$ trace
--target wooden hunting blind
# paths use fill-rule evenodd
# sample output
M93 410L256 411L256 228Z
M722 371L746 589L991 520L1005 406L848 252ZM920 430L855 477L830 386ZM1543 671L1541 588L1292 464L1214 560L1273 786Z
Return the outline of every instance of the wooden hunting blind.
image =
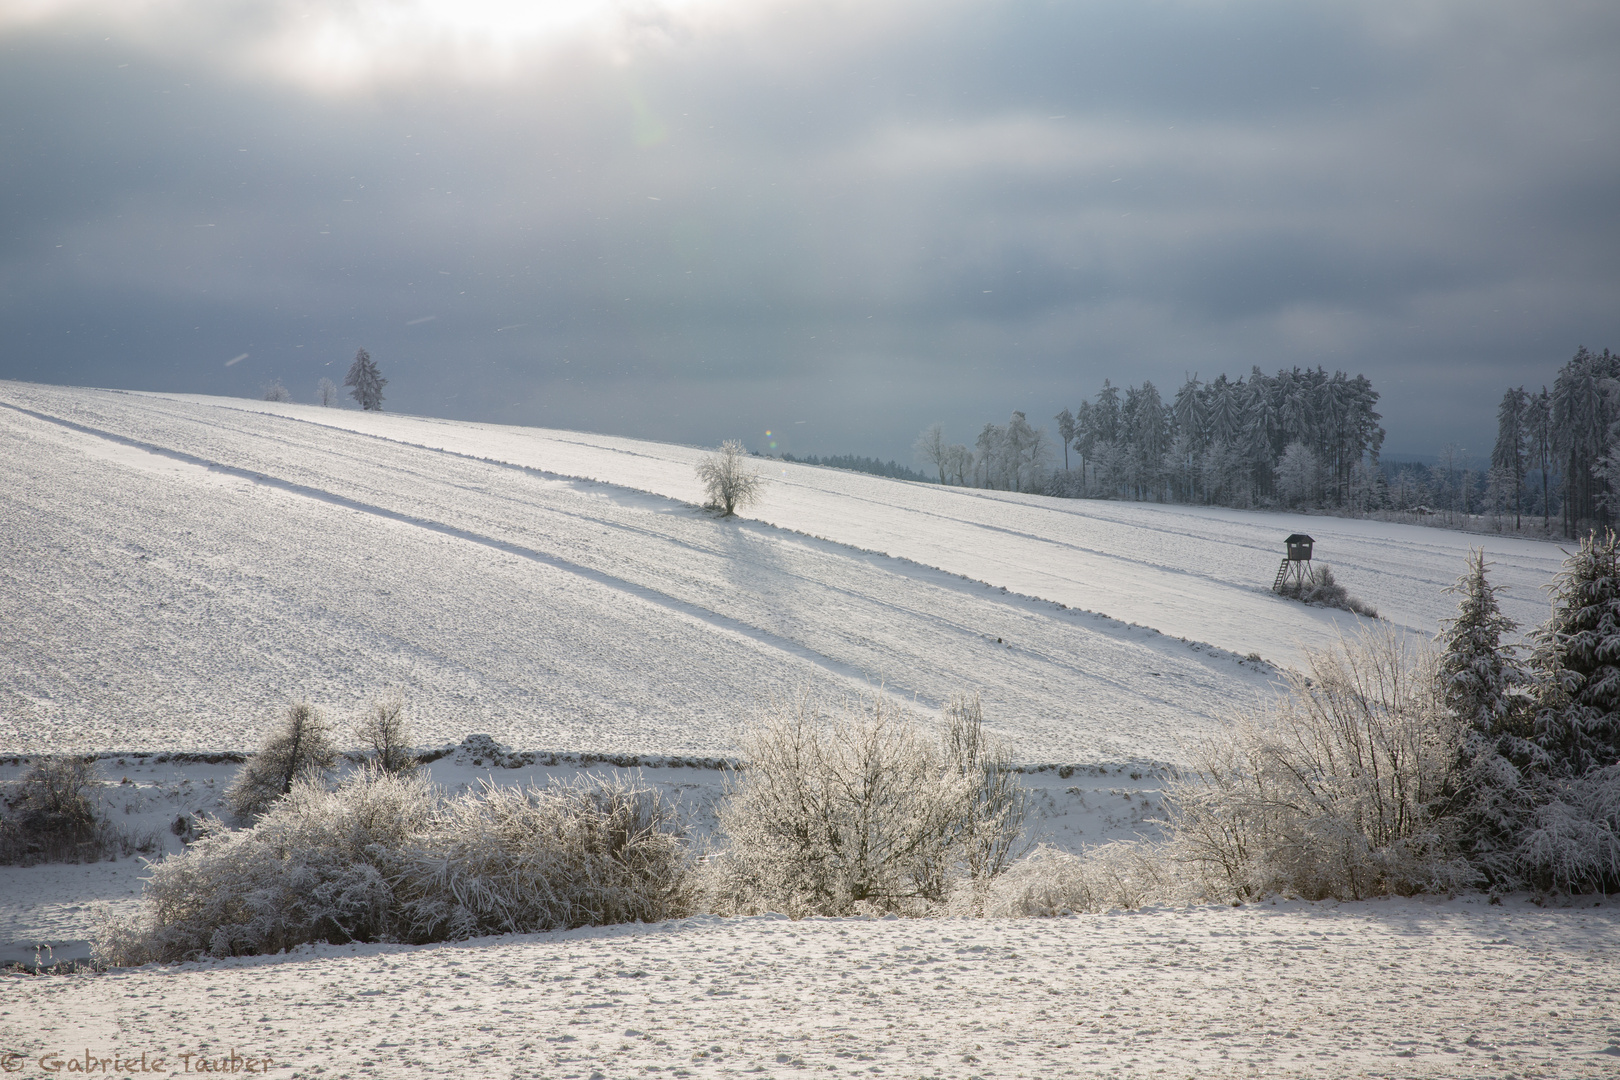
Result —
M1273 586L1273 591L1281 591L1291 578L1296 581L1299 588L1303 588L1306 579L1314 582L1314 574L1311 564L1314 541L1308 534L1296 533L1288 536L1285 541L1286 555L1279 567Z

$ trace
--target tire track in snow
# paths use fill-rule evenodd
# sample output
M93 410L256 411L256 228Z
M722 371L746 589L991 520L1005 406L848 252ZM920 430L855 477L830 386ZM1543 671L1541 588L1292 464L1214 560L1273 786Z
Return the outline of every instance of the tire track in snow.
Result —
M862 671L799 643L691 602L562 557L439 522L388 509L308 485L233 466L174 449L125 436L7 402L0 402L0 406L60 427L178 461L219 474L232 476L294 495L458 539L556 569L664 609L714 629L802 660L836 677L858 685L863 692L882 694L895 704L906 708L920 701L930 708L938 708L942 703L925 699L918 690L908 697L884 685L874 685Z

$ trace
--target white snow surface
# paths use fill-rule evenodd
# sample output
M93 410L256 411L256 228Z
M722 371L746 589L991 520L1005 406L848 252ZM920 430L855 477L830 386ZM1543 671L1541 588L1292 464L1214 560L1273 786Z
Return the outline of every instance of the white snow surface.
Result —
M1459 578L1468 549L1486 547L1505 612L1528 630L1548 615L1544 589L1564 559L1556 544L1367 520L1205 507L1069 499L889 480L855 472L761 460L771 485L763 505L746 512L755 519L924 563L1018 592L1157 628L1160 632L1289 663L1299 660L1301 647L1326 648L1359 622L1354 615L1282 601L1269 591L1289 533L1313 535L1317 561L1332 565L1340 581L1392 622L1431 636L1455 611L1455 601L1440 592ZM180 399L289 417L484 459L624 485L686 501L700 498L692 467L709 450L586 433L459 422L287 404L191 396Z
M1044 1077L1085 1076L1264 1077L1613 1077L1620 1065L1620 906L1540 911L1517 897L1497 908L1478 900L1157 910L1040 920L812 920L704 918L434 946L318 946L283 955L65 977L11 976L0 986L0 1043L28 1077L75 1056L164 1059L178 1071L182 1053L217 1060L271 1058L270 1075L536 1077L745 1076Z
M1356 617L1290 603L1267 591L1286 533L1306 529L1345 584L1401 626L1430 635L1455 606L1440 590L1460 573L1472 536L1412 526L1227 510L1068 500L950 488L761 460L772 481L751 517L719 521L696 507L698 449L610 437L228 399L137 394L0 382L0 510L7 553L0 576L0 747L8 751L248 749L287 700L305 698L347 716L390 690L408 697L429 744L484 731L515 747L722 755L734 752L736 732L767 704L811 687L827 699L877 690L932 711L960 690L982 694L988 720L1024 761L1172 761L1232 708L1273 692L1275 671L1242 656L1297 663L1300 646L1325 647ZM1525 624L1540 620L1561 553L1549 543L1490 540L1495 580L1510 587L1506 610Z
M241 401L0 384L0 754L0 782L20 776L29 753L97 751L113 818L178 850L173 817L213 809L236 765L159 758L178 750L250 750L286 701L306 697L345 719L390 690L408 697L425 746L486 732L515 749L727 757L741 728L773 697L881 692L931 710L959 690L977 691L1020 761L1089 764L1023 773L1034 835L1067 849L1152 832L1162 774L1128 763L1178 760L1183 743L1275 687L1275 669L1247 654L1290 665L1358 620L1282 601L1267 592L1285 534L1305 530L1348 588L1412 633L1431 635L1455 606L1443 593L1480 537L1372 522L965 491L774 462L765 501L742 520L718 521L695 506L698 449L590 435ZM665 1075L1606 1077L1620 1074L1620 904L1539 909L1520 897L1305 905L1301 902L1007 921L698 919L431 946L317 946L286 955L62 977L0 974L0 1069L33 1077L92 1059L109 1075L163 1058L169 1070L271 1059L271 1075L610 1078ZM141 864L0 868L0 957L9 962L83 957L97 903L125 913L137 903ZM1563 556L1552 544L1486 541L1508 613L1528 626ZM641 775L682 803L697 842L711 829L721 773L667 760ZM581 762L503 767L463 752L432 763L437 784L546 782L584 772Z

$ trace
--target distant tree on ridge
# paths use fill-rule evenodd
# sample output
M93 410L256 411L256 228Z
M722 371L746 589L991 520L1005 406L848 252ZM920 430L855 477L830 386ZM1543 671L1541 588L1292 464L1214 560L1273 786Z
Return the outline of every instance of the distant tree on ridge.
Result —
M344 385L353 388L351 394L365 411L381 411L383 398L382 390L388 381L380 375L378 367L364 348L360 348L347 374Z

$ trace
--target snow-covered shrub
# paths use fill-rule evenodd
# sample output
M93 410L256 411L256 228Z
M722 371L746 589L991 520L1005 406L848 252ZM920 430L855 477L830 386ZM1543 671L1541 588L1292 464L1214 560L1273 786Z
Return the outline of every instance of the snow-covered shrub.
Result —
M731 778L718 814L723 850L709 866L710 904L725 913L779 910L796 917L874 912L919 913L944 900L959 875L983 884L1006 868L1022 826L1024 803L1003 751L985 737L977 700L957 699L947 710L947 733L941 746L923 738L913 717L877 696L825 717L805 694L743 735L745 769Z
M132 919L104 918L95 944L98 961L116 966L274 952L315 941L396 940L424 942L511 931L529 932L582 925L675 917L688 911L687 858L670 810L654 792L615 781L591 781L526 790L489 787L446 801L419 773L390 773L371 766L332 791L301 779L248 830L211 827L184 852L155 863L138 912Z
M1515 852L1519 879L1505 884L1526 884L1543 891L1568 894L1597 891L1612 892L1620 887L1620 764L1587 772L1579 777L1546 780L1525 819Z
M1195 883L1182 877L1183 867L1170 855L1165 845L1140 842L1114 842L1096 846L1077 856L1043 845L1014 863L988 887L981 913L989 917L1050 917L1067 914L1138 908L1150 904L1182 903L1205 897ZM969 907L954 898L952 907L965 913Z
M1082 498L1089 493L1083 474L1079 471L1064 470L1060 471L1055 470L1043 480L1040 490L1041 494L1062 498Z
M243 767L225 794L226 805L240 818L249 818L262 813L276 800L290 793L296 780L323 778L337 762L338 751L332 740L330 724L322 713L307 703L292 704L257 752Z
M1296 894L1310 899L1451 890L1471 882L1475 873L1457 856L1445 809L1465 731L1440 698L1433 649L1412 645L1394 629L1370 630L1332 650L1307 653L1309 673L1288 675L1288 691L1267 714L1239 716L1228 733L1203 745L1196 753L1193 772L1170 785L1166 804L1173 838L1170 853L1213 896L1247 899L1271 893Z
M159 841L154 833L137 834L113 825L97 808L94 792L102 785L93 759L54 756L35 763L20 781L10 785L0 801L0 865L28 865L44 862L92 862L111 857L155 850Z
M394 696L374 703L355 726L355 736L372 754L372 761L386 772L402 772L417 768L418 760L412 746L413 732L402 697Z
M1348 593L1347 589L1335 579L1331 567L1325 564L1317 564L1313 570L1311 579L1303 581L1291 580L1278 588L1277 592L1286 597L1300 601L1308 605L1334 607L1371 618L1377 618L1376 609Z
M5 799L5 814L0 817L0 865L49 861L81 861L80 854L91 847L99 851L104 825L90 792L100 784L93 763L83 758L48 758L35 764Z
M652 789L617 780L582 779L572 783L522 789L485 784L479 791L450 802L424 836L408 850L396 883L400 902L400 937L415 941L455 939L490 933L527 932L636 921L651 922L677 917L690 912L689 860L674 810Z
M273 379L261 385L262 400L273 402L291 402L291 396L286 387L279 380Z
M117 966L223 956L273 953L313 941L375 940L392 936L396 914L392 881L400 875L404 849L432 825L439 798L424 778L369 769L332 791L302 778L250 829L234 831L215 825L183 852L156 862L133 919L104 921L95 950L99 961Z
M953 830L956 862L964 873L963 879L976 895L982 895L992 881L1005 872L1018 854L1027 802L1025 791L1019 782L1006 745L988 736L983 729L982 703L977 694L952 698L944 712L943 760L948 779L960 782L961 786Z

